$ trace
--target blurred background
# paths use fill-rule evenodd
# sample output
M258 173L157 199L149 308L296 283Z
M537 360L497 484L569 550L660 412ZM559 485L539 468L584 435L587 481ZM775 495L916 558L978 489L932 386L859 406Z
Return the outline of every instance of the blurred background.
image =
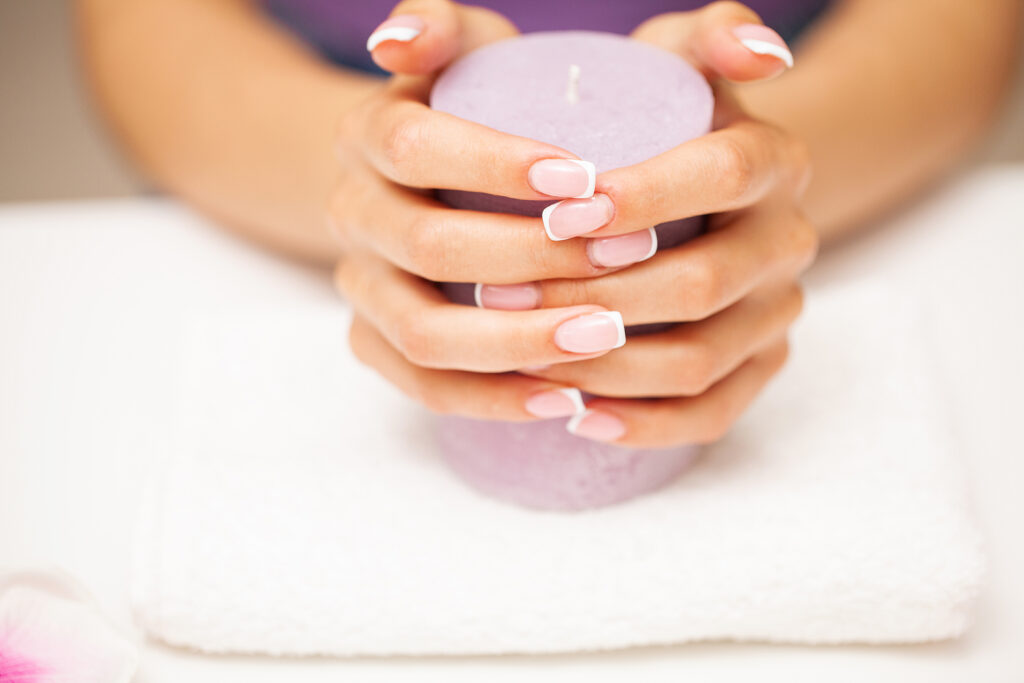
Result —
M109 136L90 107L86 90L80 80L75 51L71 0L0 0L0 201L31 201L72 198L124 196L144 192L146 184L120 157ZM975 153L974 162L1024 161L1024 68L1018 69L1016 86L1008 104L987 142ZM1024 66L1024 50L1019 61Z

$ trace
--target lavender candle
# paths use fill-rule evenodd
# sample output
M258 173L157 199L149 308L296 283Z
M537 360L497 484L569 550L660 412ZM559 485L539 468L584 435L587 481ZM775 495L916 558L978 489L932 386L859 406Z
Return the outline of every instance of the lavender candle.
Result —
M621 36L592 32L545 32L505 40L474 51L445 70L431 92L431 107L505 132L560 146L595 164L598 173L641 162L710 131L714 97L705 79L681 57ZM640 450L586 440L567 433L564 418L525 424L481 421L448 417L441 419L440 435L444 456L453 469L473 485L490 495L528 506L551 509L581 509L615 503L658 488L682 472L696 455L696 446ZM477 193L441 191L438 196L453 207L540 217L544 209L555 201L524 201ZM701 232L702 219L690 218L656 226L659 250L670 248ZM451 300L473 304L473 284L446 284L444 288ZM631 334L652 330L653 326L630 329Z

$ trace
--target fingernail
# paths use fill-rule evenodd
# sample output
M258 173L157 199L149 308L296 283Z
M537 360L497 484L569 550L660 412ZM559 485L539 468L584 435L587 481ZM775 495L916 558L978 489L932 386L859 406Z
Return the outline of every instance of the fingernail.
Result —
M757 24L744 24L734 28L732 32L746 48L757 54L774 56L784 62L788 68L792 68L794 63L793 56L785 42L778 33L766 26Z
M545 159L534 163L530 168L528 174L528 182L536 191L549 196L582 199L592 197L596 181L596 169L593 163L579 160L557 159Z
M564 322L556 329L554 337L555 344L563 350L574 353L593 353L610 350L624 346L626 339L622 316L617 311L607 311L580 316Z
M545 232L552 241L560 241L591 232L610 222L614 215L614 204L607 195L598 194L586 199L567 199L548 206L541 214Z
M657 236L653 227L649 229L619 236L600 238L588 240L587 249L588 258L595 266L612 267L623 266L643 261L652 257L657 252Z
M481 308L501 310L530 310L538 307L540 303L540 291L536 284L532 283L505 285L490 285L477 283L474 290L474 300L477 306Z
M529 397L525 404L525 408L530 414L543 419L562 417L579 414L585 410L581 392L575 388L561 388L535 394Z
M617 417L609 413L590 409L586 409L581 413L577 414L567 422L566 427L571 434L596 441L607 442L615 441L623 436L626 431L625 424Z
M422 33L425 27L425 22L416 15L400 15L388 19L379 25L369 37L365 48L371 52L382 42L393 40L403 42L410 42Z

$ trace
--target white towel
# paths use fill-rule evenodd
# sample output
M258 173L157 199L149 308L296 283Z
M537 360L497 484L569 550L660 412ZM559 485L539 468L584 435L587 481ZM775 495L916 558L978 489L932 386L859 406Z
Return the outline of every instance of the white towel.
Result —
M912 642L955 637L965 630L980 586L983 558L968 508L963 469L915 310L883 290L861 287L815 293L797 330L790 364L725 440L706 451L693 470L662 491L622 505L576 514L531 511L487 499L464 486L438 461L429 416L351 358L345 340L347 314L342 307L257 311L197 319L183 346L179 451L154 483L141 518L133 591L138 617L150 634L169 643L203 650L303 655L460 654L575 651L717 639L813 643Z

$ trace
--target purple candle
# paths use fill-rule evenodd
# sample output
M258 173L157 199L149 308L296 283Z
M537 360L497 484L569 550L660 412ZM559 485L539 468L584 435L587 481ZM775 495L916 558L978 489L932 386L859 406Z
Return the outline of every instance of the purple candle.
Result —
M431 94L431 107L502 131L560 146L595 164L598 173L641 162L710 131L713 107L712 91L702 76L682 58L649 45L611 34L578 31L536 33L496 43L474 51L448 68L437 81ZM640 450L586 440L567 433L564 419L522 424L445 417L439 427L445 460L466 480L488 494L528 506L552 509L584 509L618 502L658 488L683 471L697 454L694 445L662 450ZM525 201L476 193L440 191L440 199L458 208L536 216L555 201ZM702 219L690 218L656 226L659 249L667 249L700 233ZM445 284L445 291L454 301L473 304L473 284ZM655 329L653 325L630 329L631 334Z

